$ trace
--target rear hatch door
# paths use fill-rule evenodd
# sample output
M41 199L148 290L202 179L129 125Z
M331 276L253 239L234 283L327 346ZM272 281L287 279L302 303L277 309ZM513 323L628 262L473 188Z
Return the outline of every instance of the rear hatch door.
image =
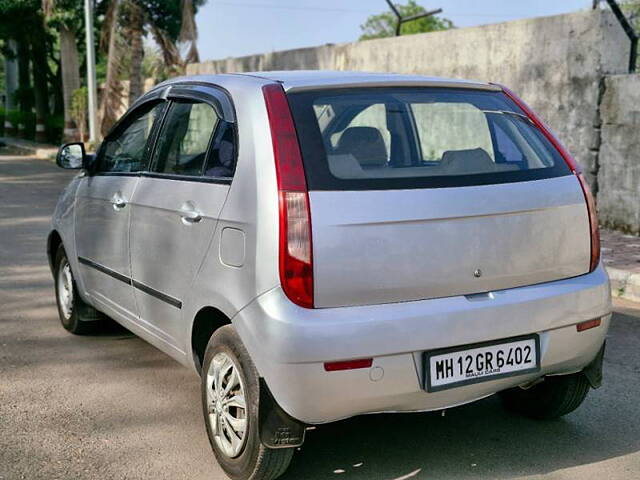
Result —
M289 98L302 151L309 190L313 245L315 307L328 307L386 303L480 293L551 281L588 273L590 260L589 216L580 183L548 140L503 93L494 91L444 88L357 88L289 93Z
M485 292L561 279L587 273L590 257L589 222L583 195L576 176L565 176L559 178L499 185L399 191L311 192L310 197L313 230L315 301L317 307L386 303Z

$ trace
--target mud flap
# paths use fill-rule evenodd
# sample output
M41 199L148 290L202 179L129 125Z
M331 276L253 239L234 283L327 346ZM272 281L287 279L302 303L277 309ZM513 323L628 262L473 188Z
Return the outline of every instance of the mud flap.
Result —
M602 346L600 350L594 360L588 365L583 369L583 373L587 379L592 388L596 389L600 387L602 383L603 374L602 373L603 360L605 349L606 341Z
M272 449L281 448L289 448L298 447L303 444L305 435L306 425L290 416L281 408L273 397L263 378L260 379L259 428L260 441L267 447Z

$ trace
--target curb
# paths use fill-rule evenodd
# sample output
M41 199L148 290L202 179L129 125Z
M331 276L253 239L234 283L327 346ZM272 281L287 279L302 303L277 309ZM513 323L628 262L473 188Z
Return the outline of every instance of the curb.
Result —
M613 297L620 298L636 302L640 302L640 273L637 273L612 267L607 267L606 269L609 275L611 286L611 293Z

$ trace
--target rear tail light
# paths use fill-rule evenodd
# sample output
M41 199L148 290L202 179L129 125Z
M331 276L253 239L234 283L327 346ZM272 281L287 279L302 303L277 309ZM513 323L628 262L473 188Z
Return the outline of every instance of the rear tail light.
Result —
M601 250L600 245L600 236L598 224L597 211L595 201L590 188L584 176L581 172L577 172L577 176L580 182L587 204L589 217L591 238L591 249L590 272L594 271L597 267L599 263Z
M592 193L580 167L567 150L556 137L537 114L521 99L512 91L506 87L500 85L503 91L528 117L553 145L563 158L571 170L577 177L580 183L585 199L587 205L590 227L591 248L589 272L595 271L600 261L600 239L597 215L596 206Z
M288 297L295 303L306 308L313 308L313 272L311 242L311 230L307 192L294 192L280 191L280 277L283 288Z
M309 199L300 150L294 124L284 90L279 84L272 84L262 87L265 100L271 131L279 195L279 263L280 279L283 290L290 300L302 307L313 308L313 271L311 225Z

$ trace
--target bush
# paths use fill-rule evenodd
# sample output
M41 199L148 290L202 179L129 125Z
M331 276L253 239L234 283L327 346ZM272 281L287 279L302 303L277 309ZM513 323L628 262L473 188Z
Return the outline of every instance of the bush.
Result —
M5 115L5 111L4 107L0 106L0 137L3 136L4 136L4 129Z
M18 110L10 110L6 112L6 118L12 125L14 129L17 129L17 127L21 120L21 112Z
M8 119L16 130L19 131L24 132L24 137L30 139L35 138L35 130L36 118L35 113L31 112L25 112L17 110L11 110L6 112L6 119ZM18 130L18 125L24 125L24 130Z

